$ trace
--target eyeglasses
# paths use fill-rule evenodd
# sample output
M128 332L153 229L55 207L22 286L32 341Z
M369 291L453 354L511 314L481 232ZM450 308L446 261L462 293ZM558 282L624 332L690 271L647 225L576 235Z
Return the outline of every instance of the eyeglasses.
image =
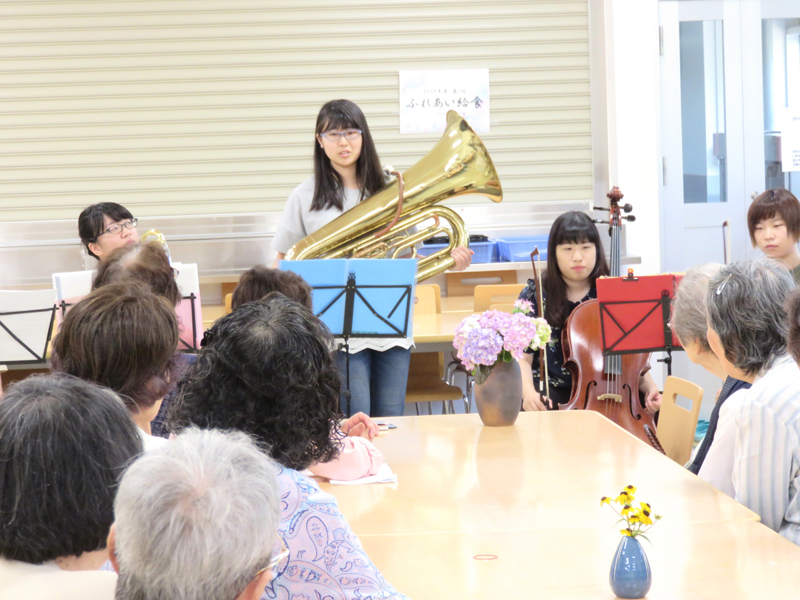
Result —
M341 137L343 137L348 140L352 140L356 139L362 135L362 131L359 129L349 129L341 132L339 131L329 131L319 134L326 139L334 142L339 141Z
M268 565L261 569L254 575L253 580L257 578L267 570L272 570L272 578L274 578L276 574L276 568L285 558L289 556L289 551L282 539L281 550L278 554L273 555Z
M123 227L130 230L136 227L138 223L138 219L134 218L129 220L118 223L113 223L106 229L97 236L98 238L105 234L114 235L118 234L122 231Z

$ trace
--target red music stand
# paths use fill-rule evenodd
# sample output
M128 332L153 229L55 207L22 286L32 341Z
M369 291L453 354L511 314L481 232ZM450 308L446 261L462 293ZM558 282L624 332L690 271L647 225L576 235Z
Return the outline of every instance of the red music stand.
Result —
M603 352L604 356L609 356L638 353L667 352L667 358L658 360L667 364L669 376L671 374L671 351L682 350L680 343L669 325L671 302L682 276L673 274L669 274L635 277L631 268L626 277L605 277L597 279L597 293L600 310Z

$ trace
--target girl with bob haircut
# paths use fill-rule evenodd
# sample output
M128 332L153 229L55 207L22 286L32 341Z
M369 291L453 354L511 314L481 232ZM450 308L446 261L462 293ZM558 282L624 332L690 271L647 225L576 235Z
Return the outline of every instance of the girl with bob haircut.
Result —
M572 386L572 376L564 365L564 357L561 342L561 332L569 316L578 305L588 300L597 298L596 278L610 274L598 231L592 219L583 212L573 211L560 215L554 222L551 228L548 241L547 272L543 274L544 317L552 328L552 336L546 350L549 379L550 399L542 399L538 391L540 374L538 351L527 350L521 366L523 389L523 410L546 410L545 401L554 406L569 402ZM661 397L651 375L647 372L640 381L640 390L644 393L648 410L655 412L660 405ZM539 316L538 295L535 281L531 279L518 297L532 304L531 316Z
M114 573L98 571L109 558L106 542L114 517L113 505L119 481L124 471L142 452L142 441L128 412L118 397L111 391L67 375L32 376L9 387L0 404L0 583L0 600L42 600L56 597L65 600L113 600L117 578Z
M749 233L753 246L758 248L769 258L778 260L788 268L796 284L800 281L800 253L798 253L797 244L800 239L800 202L790 191L778 188L765 191L755 199L749 208L747 217Z
M102 262L112 252L118 248L138 242L139 238L136 228L138 221L124 206L111 202L105 202L92 205L83 210L79 216L78 225L80 238L89 255Z
M314 144L314 175L298 186L288 198L271 247L278 253L274 268L295 244L382 189L387 183L365 116L359 107L351 101L340 99L328 102L321 108L316 121ZM411 338L393 339L388 346L386 340L362 339L350 342L351 412L363 412L373 416L396 416L403 415L410 357ZM457 261L454 270L462 270L469 266L473 252L465 247L454 248L451 256ZM336 359L342 372L346 369L344 353L339 352Z
M278 478L282 503L279 533L289 551L288 559L276 568L276 577L265 589L268 598L335 598L345 600L360 598L403 598L383 577L364 552L360 542L339 510L335 498L321 490L317 483L300 472L314 463L330 461L338 456L340 448L338 397L340 384L337 369L330 352L332 340L325 325L306 308L277 293L264 299L246 303L216 322L207 335L206 344L180 384L178 398L170 417L170 427L177 433L189 427L238 431L249 435L282 466Z

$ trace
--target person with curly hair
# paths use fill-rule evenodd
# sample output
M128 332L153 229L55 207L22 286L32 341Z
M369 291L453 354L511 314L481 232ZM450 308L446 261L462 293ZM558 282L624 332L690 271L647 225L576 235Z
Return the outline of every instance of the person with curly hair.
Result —
M216 322L208 334L206 344L180 384L178 398L169 419L171 428L176 432L191 427L242 431L256 439L282 467L278 475L282 504L279 532L289 552L289 558L278 566L275 579L266 586L267 597L354 598L404 598L384 578L365 553L360 542L340 512L334 497L322 491L314 481L299 472L315 463L332 461L339 453L341 442L338 405L340 384L338 370L331 354L332 339L325 325L305 307L278 294L272 294L263 299L245 304Z

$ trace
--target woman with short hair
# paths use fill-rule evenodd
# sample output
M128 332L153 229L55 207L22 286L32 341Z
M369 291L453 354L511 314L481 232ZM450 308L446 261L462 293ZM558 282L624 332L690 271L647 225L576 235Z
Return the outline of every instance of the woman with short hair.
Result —
M706 264L690 268L680 282L672 307L671 325L688 357L694 363L703 367L710 373L724 380L711 415L707 432L687 468L718 489L733 496L732 479L733 441L735 433L733 402L726 406L726 402L738 391L749 388L751 384L727 375L718 358L709 345L707 336L708 318L706 303L709 282L723 266L718 264Z
M283 505L279 530L290 553L288 562L278 568L276 579L267 586L267 596L352 599L359 598L403 598L385 580L364 552L358 539L339 511L334 497L322 491L316 483L299 472L316 462L328 462L337 457L340 449L338 400L340 385L337 367L331 355L332 339L324 324L306 308L277 293L265 299L247 303L217 321L208 333L206 346L199 352L197 362L190 367L180 385L178 399L169 422L176 431L193 426L208 429L238 430L254 437L283 468L278 475Z
M118 482L124 470L142 451L142 440L123 403L110 391L70 376L60 375L32 376L9 387L0 404L0 600L100 600L113 599L117 577L113 573L97 571L108 559L106 540L114 518L113 505Z
M123 399L144 437L146 450L155 445L162 439L152 437L150 423L157 414L163 398L170 390L175 379L176 367L174 358L179 340L178 322L174 309L167 300L154 294L147 286L139 282L129 281L106 285L92 292L78 303L67 313L60 330L53 343L52 369L111 388Z
M751 388L743 392L741 405L735 412L736 437L734 445L732 482L735 499L757 513L764 524L796 544L800 544L800 472L797 467L800 457L800 369L792 357L787 354L787 341L789 326L785 305L788 294L794 289L794 281L785 267L776 261L766 259L761 261L745 261L726 266L710 282L707 296L708 314L708 341L729 376L752 383Z

